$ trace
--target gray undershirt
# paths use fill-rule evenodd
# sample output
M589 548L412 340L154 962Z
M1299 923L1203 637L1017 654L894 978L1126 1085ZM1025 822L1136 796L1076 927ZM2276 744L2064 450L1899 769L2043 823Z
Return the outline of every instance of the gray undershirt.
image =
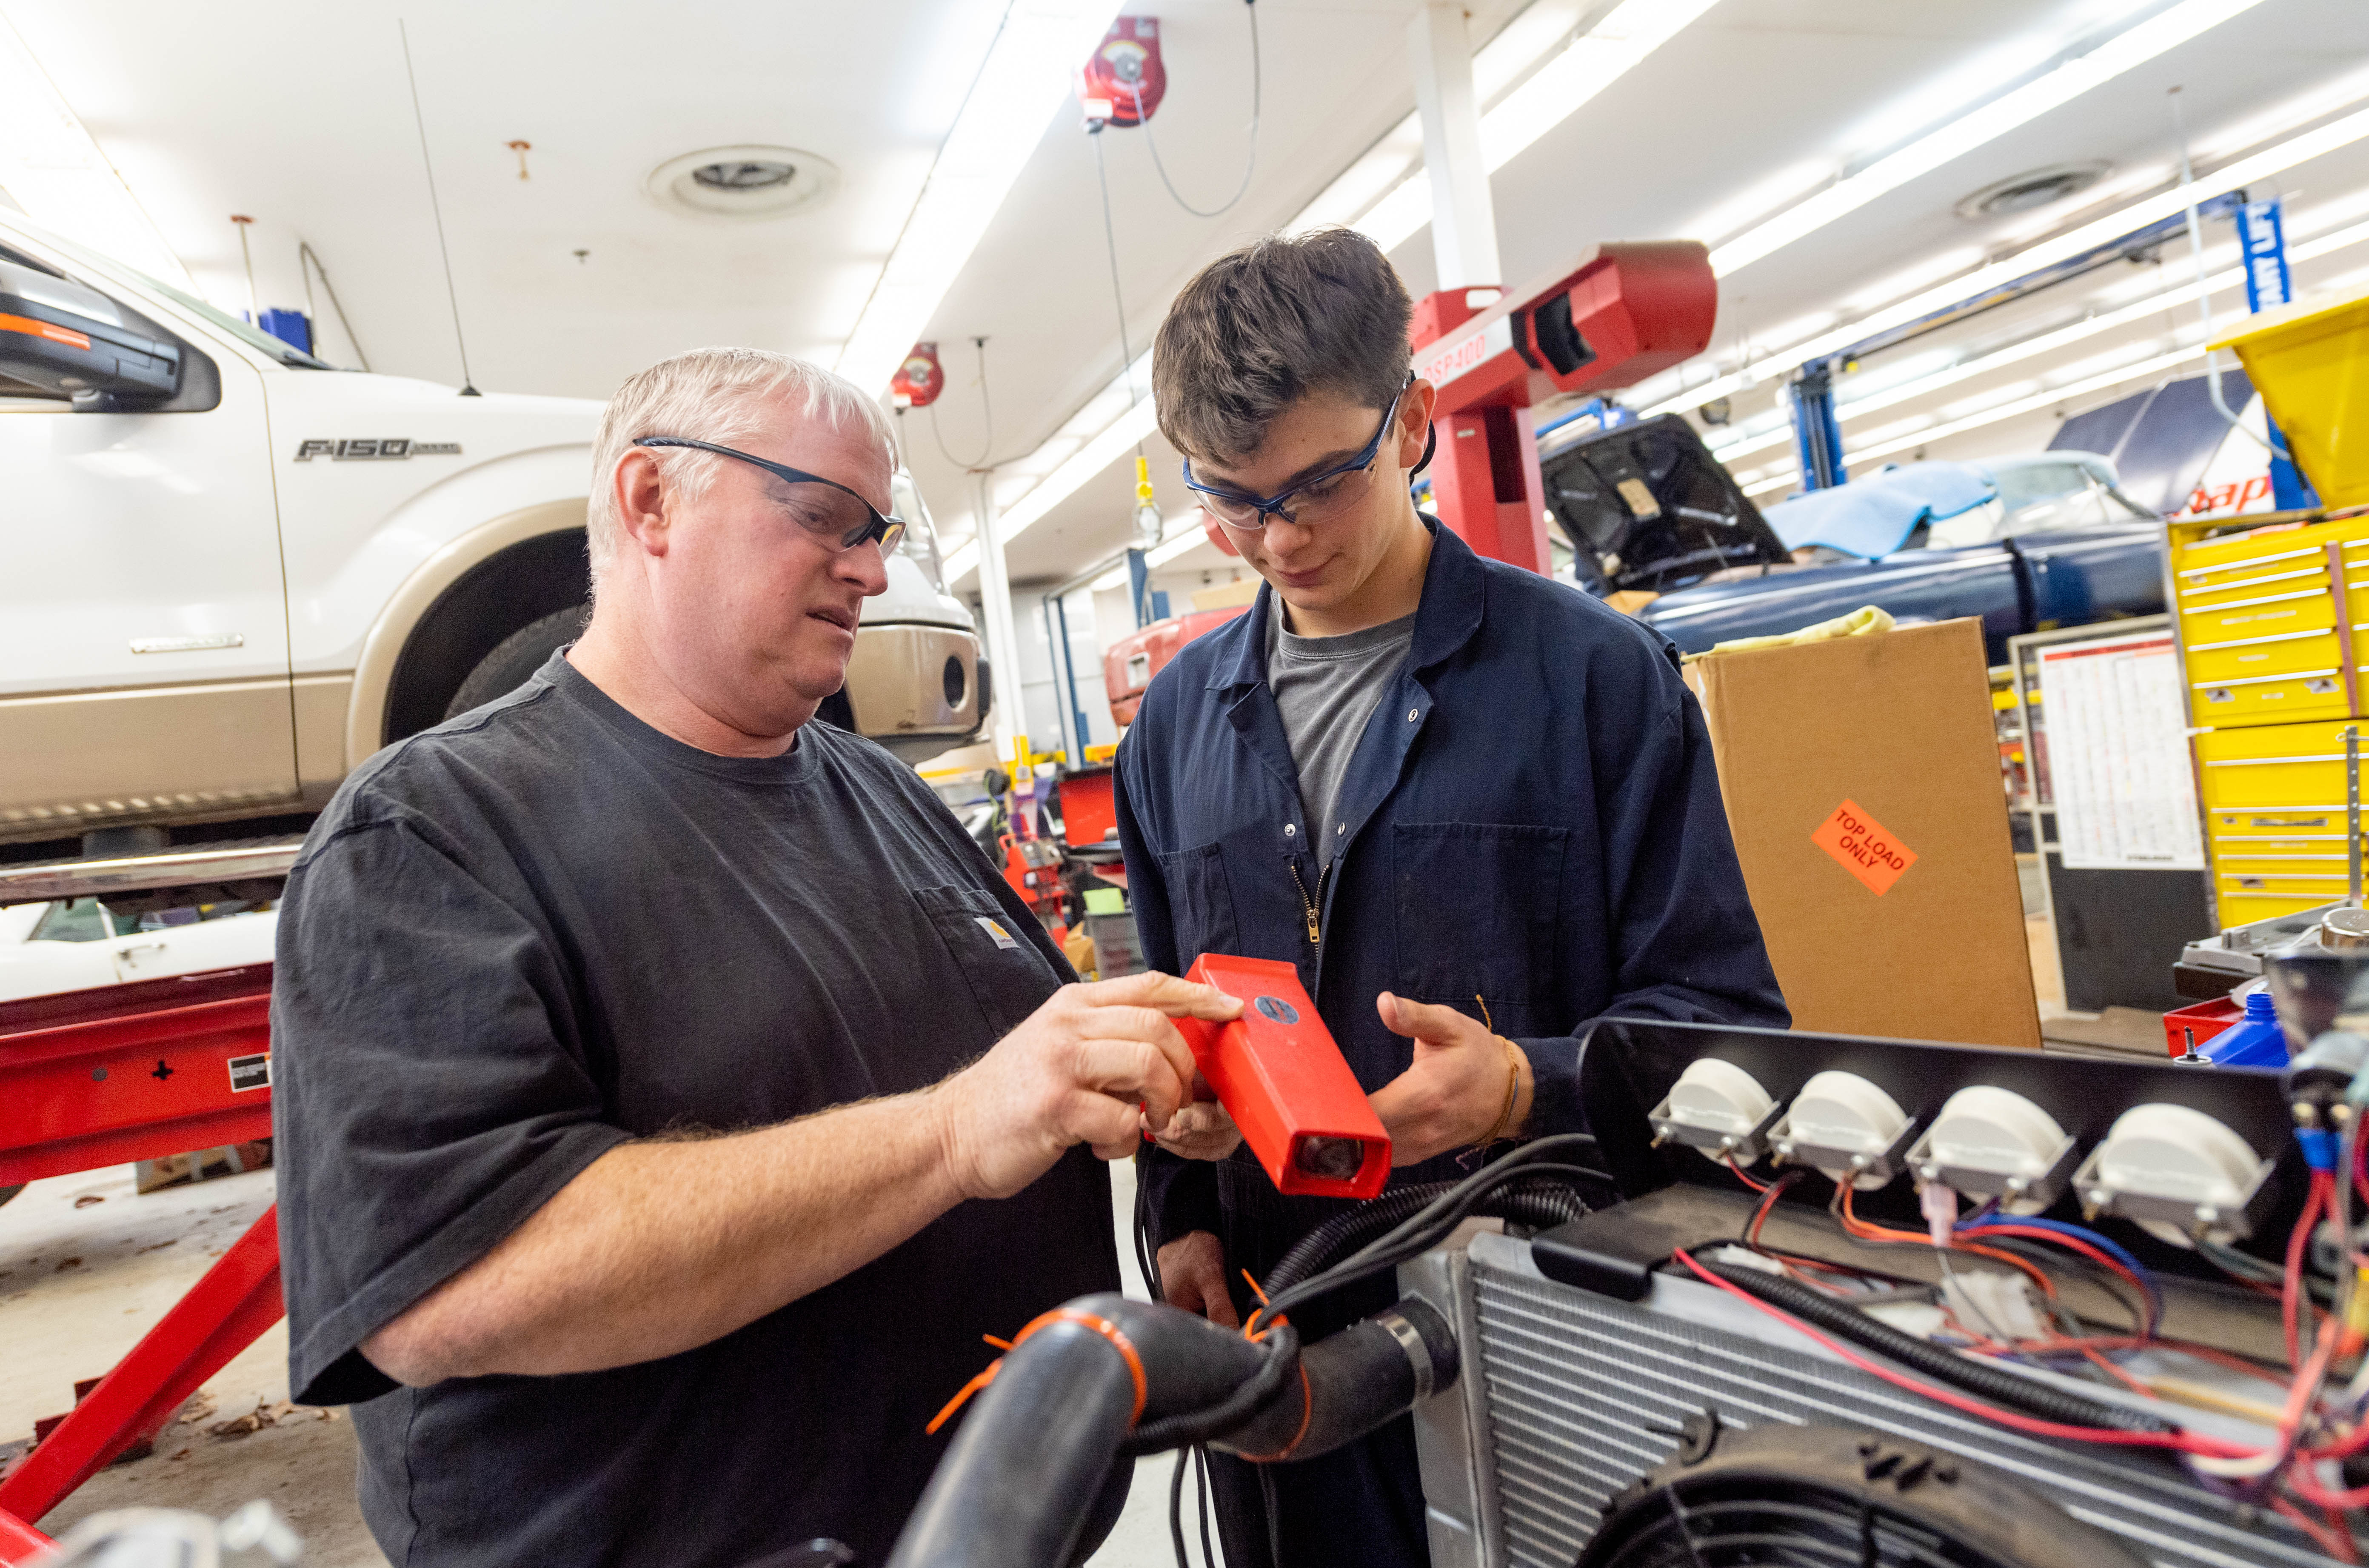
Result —
M1267 673L1298 773L1302 807L1321 867L1327 865L1345 839L1345 826L1335 816L1342 783L1368 722L1390 684L1411 644L1414 614L1340 636L1303 637L1282 628L1282 605L1278 602L1268 623Z

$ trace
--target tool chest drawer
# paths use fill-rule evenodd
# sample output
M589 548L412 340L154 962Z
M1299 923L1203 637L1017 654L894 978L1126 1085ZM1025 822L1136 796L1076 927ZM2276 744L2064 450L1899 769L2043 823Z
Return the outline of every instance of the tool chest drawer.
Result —
M2173 552L2173 589L2192 721L2199 728L2286 724L2355 714L2367 635L2354 629L2369 623L2369 521L2358 521L2282 531L2254 537L2177 546Z

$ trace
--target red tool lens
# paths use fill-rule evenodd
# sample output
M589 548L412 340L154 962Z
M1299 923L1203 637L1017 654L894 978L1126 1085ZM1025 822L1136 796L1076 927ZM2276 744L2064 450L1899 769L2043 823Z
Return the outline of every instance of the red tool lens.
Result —
M1233 995L1245 1003L1241 1018L1222 1025L1180 1021L1179 1025L1208 1084L1279 1191L1288 1194L1368 1198L1381 1191L1390 1167L1390 1142L1358 1083L1289 963L1206 954L1192 966L1187 978Z

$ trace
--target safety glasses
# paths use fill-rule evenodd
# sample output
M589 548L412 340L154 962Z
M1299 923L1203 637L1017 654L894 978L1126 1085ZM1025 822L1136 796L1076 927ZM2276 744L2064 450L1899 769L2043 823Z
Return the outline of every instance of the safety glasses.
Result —
M904 521L884 516L857 492L833 480L716 444L682 438L656 436L635 439L633 445L643 448L685 448L733 458L765 471L792 486L791 507L802 529L839 551L853 549L871 540L878 540L884 555L897 548L907 528Z
M1188 459L1182 467L1186 486L1201 497L1205 507L1223 523L1246 530L1263 528L1270 515L1290 523L1314 525L1346 512L1369 491L1380 445L1394 425L1396 413L1414 378L1411 373L1364 448L1355 456L1271 498L1260 498L1204 485L1196 480ZM1431 456L1428 445L1417 472Z

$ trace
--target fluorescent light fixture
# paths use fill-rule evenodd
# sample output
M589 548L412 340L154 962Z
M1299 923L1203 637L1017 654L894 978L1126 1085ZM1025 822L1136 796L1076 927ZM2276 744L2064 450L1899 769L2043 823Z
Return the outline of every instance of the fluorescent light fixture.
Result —
M2200 343L2067 384L2051 388L1952 420L1844 452L1845 466L1870 462L2007 420L2134 381L2149 379L2204 356L2206 348ZM1744 494L1754 497L1791 486L1799 481L1798 470L1790 469L1745 487Z
M1539 63L1573 29L1588 7L1585 0L1537 0L1473 56L1474 85L1482 100L1497 99L1481 121L1484 157L1491 171L1500 167L1715 4L1717 0L1624 0L1585 33ZM1290 235L1334 223L1350 223L1389 250L1421 230L1431 221L1428 178L1421 169L1398 178L1422 154L1420 116L1405 117L1281 229ZM1015 536L1127 451L1155 427L1148 398L1086 443L1006 510L1001 529L1005 540ZM949 583L959 580L954 564L975 565L959 548L949 558ZM898 358L923 327L918 324L893 349ZM1124 387L1122 377L1114 377L1095 402ZM893 359L880 374L894 372Z
M1172 529L1181 526L1184 531L1167 540L1147 555L1147 565L1153 567L1167 566L1196 547L1211 543L1199 520L1199 508L1168 520Z
M885 394L889 381L970 258L1009 190L1071 90L1073 74L1121 10L1119 0L1013 0L873 291L834 367L866 389Z
M1626 0L1493 106L1482 119L1481 140L1485 163L1493 173L1619 79L1714 5L1717 0Z
M2218 293L2239 287L2245 279L2243 268L2229 268L2209 276L2202 289L2192 281L2025 340L1992 353L1918 377L1877 393L1837 405L1837 418L1848 421L1924 396L1976 376L1983 375L2193 303L2201 293ZM2363 222L2290 249L2289 261L2297 265L2369 241L2369 222ZM1791 427L1711 447L1722 463L1792 441Z
M2100 46L1968 112L1752 228L1710 253L1712 269L1722 278L1845 216L1894 189L2018 128L2262 3L2259 0L2183 0L2179 4L2112 37Z
M944 561L944 580L950 589L958 585L969 577L978 565L979 548L978 543L975 537L949 551Z
M1619 79L1712 6L1717 0L1625 0L1597 23L1541 65L1481 117L1480 136L1484 166L1493 174ZM1427 172L1417 169L1351 223L1387 251L1394 248L1430 223L1431 200ZM1483 66L1491 48L1475 54L1475 87L1485 97L1489 90ZM1415 148L1420 151L1419 120L1413 116L1391 134L1393 138L1408 124L1415 125Z
M198 291L187 269L12 24L0 15L0 188L33 221L108 257L193 293Z
M1093 579L1088 586L1091 592L1104 591L1127 585L1130 574L1127 565L1123 559L1120 564Z
M1147 397L1122 414L1002 514L999 532L1007 544L1047 514L1055 507L1144 440L1157 432L1154 404Z
M2098 246L2186 209L2192 188L2177 186L1937 285L1769 355L1742 369L1685 389L1644 411L1649 416L1679 411L1788 372L1808 361ZM2268 178L2312 159L2369 137L2369 109L2363 109L2230 164L2193 182L2192 195L2197 201Z

